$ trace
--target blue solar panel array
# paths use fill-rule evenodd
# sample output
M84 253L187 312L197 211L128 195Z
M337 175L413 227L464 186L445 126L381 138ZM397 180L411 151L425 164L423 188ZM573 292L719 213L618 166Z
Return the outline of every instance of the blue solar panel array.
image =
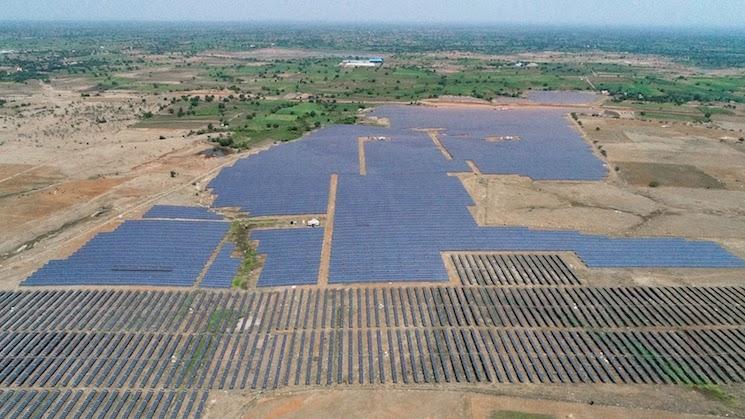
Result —
M464 160L446 160L426 133L413 131L405 131L391 135L387 140L368 141L365 145L367 175L379 175L390 174L413 175L427 173L465 172L471 171Z
M263 175L256 173L252 180L241 180L226 186L221 183L227 179L222 177L219 182L215 181L212 186L217 190L226 192L219 192L214 203L216 207L237 207L253 216L305 214L316 214L325 213L327 204L330 175L316 174L309 174L304 176L292 175L275 175L264 173Z
M673 238L616 238L565 231L542 231L519 227L478 227L468 209L474 203L458 179L447 172L469 170L464 160L474 160L483 172L517 174L539 179L601 180L607 169L567 121L562 111L508 110L459 110L401 106L377 108L372 115L389 118L392 127L336 126L321 129L296 142L281 145L239 161L232 167L223 170L210 184L216 196L214 207L237 207L253 216L326 213L330 174L339 174L334 231L330 264L329 282L447 280L440 251L574 251L589 267L745 267L745 262L714 243ZM112 233L101 233L68 260L51 262L24 282L28 285L97 284L147 285L191 285L227 230L227 223L145 220L128 222ZM260 241L258 252L268 255L258 285L269 286L316 283L323 237L323 229L254 230L251 237ZM226 246L202 285L228 286L238 260L232 261ZM146 217L174 218L218 217L205 209L159 206L149 211ZM427 135L414 128L442 128L439 136L454 159L447 161ZM358 137L387 137L365 143L367 176L359 176ZM484 139L491 136L516 136L519 140L491 142Z
M329 178L332 173L359 173L357 137L371 135L382 135L382 128L351 126L333 126L315 132L300 140L274 147L249 158L237 161L234 166L225 169L209 184L216 196L213 207L237 207L253 216L275 215L310 214L325 213L328 197Z
M218 214L211 212L208 208L188 206L164 205L155 205L143 215L143 218L183 219L200 220L223 220L223 217Z
M258 253L268 254L258 282L258 286L275 286L301 284L315 284L317 280L323 239L323 228L294 228L292 229L266 230L257 230L252 232L251 238L259 241Z
M241 263L241 259L231 255L235 250L235 245L231 243L225 243L219 252L202 281L200 286L204 288L230 288L232 285L232 281L237 273Z
M425 174L421 175L346 176L339 179L329 282L358 282L365 280L394 281L437 279L447 279L442 261L436 249L445 248L452 244L449 235L458 242L476 230L476 224L466 208L474 203L457 178L444 175Z
M229 227L227 223L188 221L137 220L125 222L112 232L100 233L70 257L64 260L52 260L22 283L24 285L131 285L154 286L192 286L213 251L226 233Z
M383 107L375 110L375 115L388 117L397 131L416 127L445 128L440 134L442 143L457 161L473 160L483 173L498 174L519 174L538 180L602 180L608 170L603 163L593 155L590 145L585 142L566 118L566 112L561 110L459 110L432 108L400 107ZM485 138L507 136L519 138L515 140L486 141Z
M496 111L449 110L415 107L382 107L374 111L374 115L390 118L390 129L362 127L359 132L344 131L348 139L325 140L321 132L314 134L319 146L326 147L323 156L334 156L345 163L328 164L340 172L330 270L329 282L448 280L439 252L446 251L488 250L501 251L575 251L590 267L745 267L744 262L714 243L671 238L616 238L582 234L570 231L543 231L517 227L478 227L467 208L474 203L457 178L448 176L446 172L467 170L463 160L475 160L483 172L520 174L539 179L570 179L599 180L605 176L605 166L592 153L589 147L571 127L563 112L526 110ZM269 255L270 273L285 269L284 259L294 269L315 268L315 259L306 261L311 266L303 267L286 248L289 244L284 236L263 232L261 251ZM367 176L359 176L350 161L356 161L354 138L365 135L387 136L385 141L366 142ZM412 128L443 128L440 137L454 157L452 161L446 160L426 135ZM282 285L290 283L304 283L315 275L284 273L279 281L261 281L259 285ZM495 142L485 141L486 136L514 135L520 140ZM276 165L295 167L296 162L291 158ZM328 172L314 168L311 173ZM294 213L309 212L293 209Z
M445 176L348 176L340 178L338 194L329 283L373 281L448 280L439 252L446 251L574 251L589 267L745 267L745 262L713 243L672 238L612 238L567 231L544 231L518 227L479 227L467 209L473 202L456 178Z

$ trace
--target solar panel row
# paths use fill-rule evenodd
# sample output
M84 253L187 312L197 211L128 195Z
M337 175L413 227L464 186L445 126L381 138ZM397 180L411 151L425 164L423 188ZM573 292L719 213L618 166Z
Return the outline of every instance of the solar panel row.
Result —
M433 173L437 174L451 172L466 172L470 171L464 160L446 160L426 133L406 130L387 134L386 140L375 140L365 142L367 174L372 175Z
M223 220L223 217L218 214L211 212L208 208L188 206L164 205L155 205L143 215L143 218L185 219L202 220Z
M293 229L267 230L257 230L252 232L251 238L259 241L258 252L268 254L258 282L258 286L275 286L299 284L315 284L317 280L323 239L323 228L295 228Z
M330 274L330 283L370 281L448 280L439 252L448 251L574 251L589 267L705 267L716 268L745 267L745 263L715 243L674 238L617 238L566 231L544 231L518 227L478 227L466 207L473 203L455 177L410 174L406 175L366 176L347 176L339 178Z
M206 389L272 389L281 387L326 384L511 382L550 383L729 383L745 381L743 370L726 366L743 364L745 336L740 327L745 317L745 289L736 287L529 287L440 287L306 288L248 292L91 290L0 292L0 385L19 390L97 391L93 396L85 394L62 417L74 412L104 412L109 399L98 392L128 391L133 395L152 391L157 405L162 390L168 410L170 388L187 394L186 411L203 410ZM0 389L0 417L21 415L46 399L6 394ZM134 406L135 417L148 417L152 404L146 405L144 415ZM137 403L118 405L118 398L112 410L117 413ZM124 304L99 304L113 296ZM116 322L117 328L101 330ZM192 395L198 388L201 400Z
M213 204L216 207L237 207L253 216L307 214L317 214L325 212L327 203L329 175L325 174L287 175L272 173L256 173L252 170L244 172L232 179L225 177L220 178L213 183L217 196ZM282 162L277 165L289 165L293 162Z
M565 117L566 110L462 110L415 107L385 106L374 109L373 114L390 119L393 130L400 130L423 127L444 129L440 134L442 142L457 161L474 160L483 173L524 175L536 179L575 180L601 180L607 171L602 162L594 156L589 145L581 137ZM484 141L490 138L495 139L511 137L511 140Z
M235 245L231 243L225 243L213 262L201 283L200 287L207 288L230 288L233 280L241 264L241 259L231 255L235 250Z
M83 390L37 390L7 389L0 391L0 417L17 418L64 418L73 417L102 418L114 411L114 417L146 417L150 418L183 417L201 418L203 414L208 393L176 391L109 390L105 389Z
M213 207L238 207L254 216L269 215L312 214L325 212L328 188L328 180L331 173L359 173L357 136L380 134L381 128L358 126L345 126L341 125L325 128L315 132L302 139L276 147L235 163L232 167L224 169L209 185L217 196Z
M63 260L52 260L24 281L22 285L109 285L192 286L211 254L222 238L227 233L228 227L227 223L152 220L136 220L125 222L112 232L99 234L68 258Z

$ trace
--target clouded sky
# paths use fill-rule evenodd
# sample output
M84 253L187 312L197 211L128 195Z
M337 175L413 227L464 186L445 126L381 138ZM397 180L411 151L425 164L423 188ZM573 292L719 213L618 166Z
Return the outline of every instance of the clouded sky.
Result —
M669 26L710 26L745 27L745 0L477 0L3 0L0 5L0 20L134 20L261 21L271 20L294 21L393 22L524 23L646 25Z

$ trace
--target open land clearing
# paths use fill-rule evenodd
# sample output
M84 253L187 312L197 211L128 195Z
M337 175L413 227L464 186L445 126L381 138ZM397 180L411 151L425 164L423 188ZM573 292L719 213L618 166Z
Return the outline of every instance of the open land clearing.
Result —
M6 346L0 349L1 414L23 410L22 403L100 413L112 406L134 412L212 417L270 417L357 416L384 405L380 415L506 417L515 414L584 417L742 415L743 395L743 364L743 269L663 267L587 267L581 251L436 247L434 258L446 278L413 277L430 258L409 265L410 253L382 253L393 244L359 239L386 231L377 217L389 217L398 227L427 224L423 237L456 213L475 223L472 238L445 237L466 247L476 233L506 226L598 236L707 240L744 259L745 146L738 140L742 110L705 124L642 118L635 106L612 103L551 106L519 100L497 103L447 98L414 108L380 107L365 115L388 122L382 126L312 128L329 124L319 114L337 112L324 104L287 101L281 88L265 92L282 107L240 102L201 69L170 67L124 72L111 79L131 88L98 90L88 80L71 78L41 84L3 85L4 94L25 106L1 110L0 206L2 245L0 330ZM248 260L246 290L203 290L207 267L184 288L158 287L156 283L126 287L102 285L25 287L18 284L51 259L63 259L126 225L223 222L161 211L147 214L155 204L216 207L247 224L260 254ZM496 111L504 125L521 116L554 129L579 130L566 145L579 147L566 167L543 150L525 158L548 158L540 168L518 161L511 168L525 173L501 173L500 158L471 152L469 147L527 147L534 139L530 132L457 132L459 120L483 109ZM251 150L225 154L206 138L226 133L218 129L190 135L210 122L245 120L245 113L256 112L260 123L246 122L241 129ZM372 264L358 267L383 276L351 278L344 250L357 248L378 263L402 267L390 273ZM289 163L257 177L251 169L278 156L313 155L301 171ZM273 140L295 132L271 125L300 121L313 131L302 140L268 149ZM245 243L220 240L206 265L216 265L224 248L229 255L255 249L246 234ZM245 56L208 52L191 60L231 65ZM261 50L248 59L298 58L297 51ZM416 200L427 187L455 200ZM392 185L404 185L377 208L373 199ZM294 83L301 79L291 68L271 83ZM603 110L620 110L636 117L628 120L603 115ZM560 174L558 179L538 179L546 166ZM198 114L176 117L167 110L181 107ZM562 175L582 172L590 179L565 180ZM391 278L402 273L420 281L404 283ZM226 112L204 99L208 95L225 104ZM296 222L320 219L320 230ZM405 249L408 244L392 234L389 241ZM308 180L301 189L290 189L300 176ZM313 148L310 144L329 140L332 148ZM408 219L441 211L443 217ZM403 125L422 117L427 124Z
M119 215L148 209L155 200L162 197L170 203L208 203L210 197L203 192L204 175L233 160L234 156L208 157L214 146L204 141L204 136L185 137L187 129L131 128L139 119L140 106L147 109L148 103L141 103L138 96L127 94L113 94L106 97L82 98L76 90L59 89L48 85L31 85L18 100L29 105L17 114L3 117L2 135L4 139L0 156L0 214L5 221L0 252L5 260L24 248L17 258L25 261L31 254L62 255L76 249L64 244L75 237L86 240L104 224L115 225ZM4 279L27 275L22 271L35 268L25 263L11 266L3 262ZM3 280L3 286L13 285Z

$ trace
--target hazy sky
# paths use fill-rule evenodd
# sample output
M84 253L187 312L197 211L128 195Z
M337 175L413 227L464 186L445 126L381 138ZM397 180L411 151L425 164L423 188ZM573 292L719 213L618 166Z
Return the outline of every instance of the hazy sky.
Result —
M745 0L477 0L74 0L2 0L0 4L0 19L23 20L162 20L235 21L293 20L298 21L387 21L503 23L597 24L679 26L710 26L745 27Z

